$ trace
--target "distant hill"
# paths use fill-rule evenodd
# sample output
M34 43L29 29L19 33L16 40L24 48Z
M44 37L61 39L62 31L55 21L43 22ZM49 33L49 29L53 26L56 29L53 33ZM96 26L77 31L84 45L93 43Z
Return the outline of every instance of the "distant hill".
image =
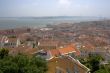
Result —
M104 19L104 17L100 17L88 16L43 16L41 17L0 17L1 18L14 18L27 19L57 19L62 18L60 19L65 18L89 18L100 19Z

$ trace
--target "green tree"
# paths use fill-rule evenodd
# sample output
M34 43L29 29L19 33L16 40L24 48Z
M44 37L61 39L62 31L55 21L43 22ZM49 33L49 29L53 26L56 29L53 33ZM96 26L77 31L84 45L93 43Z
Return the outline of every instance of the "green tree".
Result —
M1 59L7 56L8 56L9 51L7 50L9 49L3 49L5 48L1 49L0 50L0 57Z
M104 69L100 69L94 72L95 73L110 73L110 72L109 72Z
M79 59L80 62L86 66L91 69L91 73L93 73L98 70L100 69L100 62L104 60L103 57L99 56L101 55L96 55L92 56L94 55L89 55L89 57L82 59L84 58Z
M27 57L29 56L19 54L19 55L14 56L10 56L4 57L1 59L0 60L0 73L46 73L47 69L47 64L46 60L43 59L39 57Z
M92 56L90 55L88 59L89 59L89 62L91 66L91 71L92 73L98 70L99 70L100 66L100 63L103 59L104 58L99 55Z

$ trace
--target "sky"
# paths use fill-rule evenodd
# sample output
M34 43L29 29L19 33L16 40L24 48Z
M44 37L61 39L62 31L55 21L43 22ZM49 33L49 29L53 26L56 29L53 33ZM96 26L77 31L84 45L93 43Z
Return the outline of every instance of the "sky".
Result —
M46 16L91 16L106 17L110 17L110 0L0 0L0 17L27 17L31 16L35 17Z

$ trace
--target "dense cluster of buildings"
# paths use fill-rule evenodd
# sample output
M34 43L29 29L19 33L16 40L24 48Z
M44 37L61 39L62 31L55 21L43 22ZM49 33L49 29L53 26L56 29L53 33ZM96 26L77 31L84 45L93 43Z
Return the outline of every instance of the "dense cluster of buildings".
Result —
M40 56L48 61L48 69L49 67L48 73L89 73L90 71L90 69L89 69L79 62L77 58L81 57L82 58L88 57L90 55L95 55L99 54L104 57L105 60L108 61L110 60L110 40L107 40L109 33L105 35L104 34L106 33L101 33L105 31L104 29L103 31L97 27L93 26L95 27L93 31L88 25L86 26L78 26L78 24L72 25L73 24L64 23L64 25L60 24L58 25L48 26L45 28L39 28L35 29L27 28L18 28L14 29L0 30L0 48L6 48L9 50L9 54L11 55L15 55L21 53L23 53L30 56L34 55L36 56ZM108 31L110 30L105 30ZM84 22L83 24L85 24Z
M41 56L41 57L46 59L48 62L48 69L49 67L48 73L68 73L66 72L71 73L75 72L84 73L88 73L90 70L79 62L76 58L80 55L80 51L75 47L75 44L71 43L70 44L59 40L60 39L54 39L53 34L49 36L48 33L44 33L46 30L46 32L49 30L41 29L43 30L39 29L39 30L37 28L37 33L36 30L33 30L28 28L22 29L20 27L19 31L20 30L19 32L18 29L11 29L2 31L4 30L1 30L0 33L1 33L0 36L0 48L7 48L9 50L9 54L11 55L15 55L21 53L25 54L29 56L35 55L37 56ZM41 35L36 36L38 31L39 31L41 32ZM39 32L38 34L40 34Z

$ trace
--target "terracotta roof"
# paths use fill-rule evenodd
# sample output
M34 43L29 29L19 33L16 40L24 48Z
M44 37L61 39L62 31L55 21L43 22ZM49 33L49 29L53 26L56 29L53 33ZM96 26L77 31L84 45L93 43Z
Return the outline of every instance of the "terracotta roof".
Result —
M38 50L37 48L31 48L27 49L23 52L28 55L32 55L36 53Z
M66 73L66 68L69 68L72 72L73 73L73 70L74 66L72 62L69 62L71 61L65 58L54 58L52 59L48 62L48 69L49 69L47 73L56 73L57 71L57 67L58 69L58 70L63 71L60 73Z
M93 51L94 51L95 48L93 44L89 43L86 43L85 45L84 43L82 47L84 48L80 50Z
M61 55L65 55L70 53L74 53L76 56L80 55L80 51L75 47L76 46L72 44L70 45L69 45L66 47L58 49L52 49L47 52L50 52L53 57L55 57Z
M57 49L53 49L48 51L50 52L52 56L59 56L60 54L59 50Z
M40 40L38 45L41 46L58 46L59 44L59 42L54 40L48 40L44 39L46 40Z
M70 45L64 48L59 49L60 54L64 55L70 53L76 52L75 47L72 45Z
M21 46L14 48L9 49L9 54L14 55L18 54L19 53L23 53L27 55L31 55L38 51L38 49L36 48L30 48L29 46L25 46L21 45Z
M13 54L23 53L25 50L26 49L30 48L28 46L24 46L23 45L13 48L9 49L9 54L15 55Z
M86 73L90 70L88 68L83 65L78 61L73 58L72 58L68 56L62 56L64 57L54 58L48 61L48 69L49 69L47 73L56 73L57 71L61 71L61 73L67 73L69 70L70 73L74 73L76 69L78 69L76 70L80 73Z

